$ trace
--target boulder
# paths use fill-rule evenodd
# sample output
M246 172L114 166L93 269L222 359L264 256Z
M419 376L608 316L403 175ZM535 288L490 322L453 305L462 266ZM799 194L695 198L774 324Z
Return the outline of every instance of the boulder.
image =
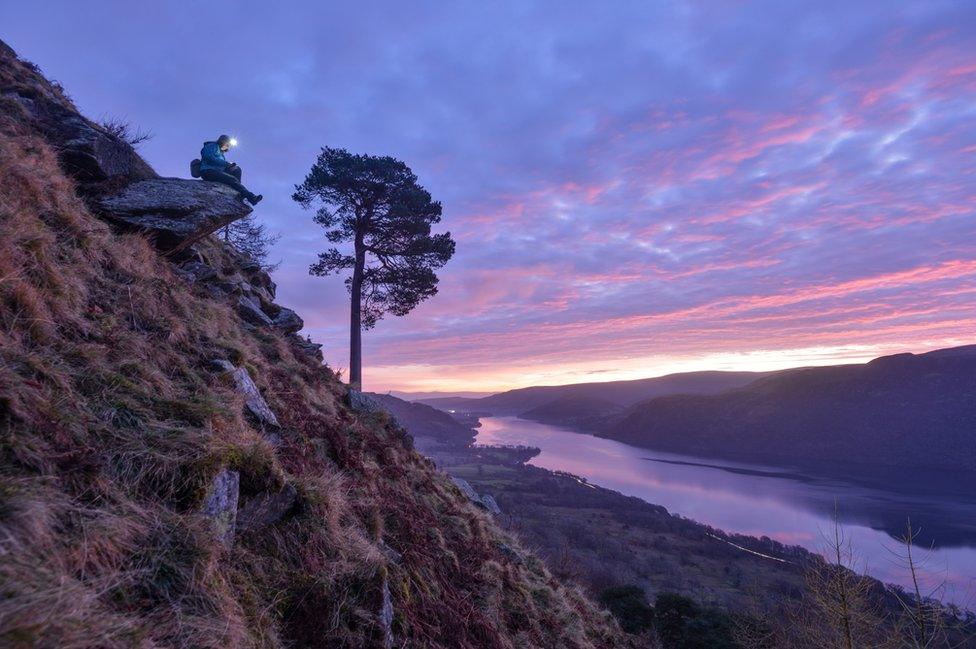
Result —
M269 273L263 270L260 270L249 277L251 284L265 290L269 295L271 300L275 299L276 291L276 285Z
M325 359L321 351L322 345L314 342L309 339L296 335L290 336L290 338L295 346L304 353L309 356L316 359L321 362Z
M244 397L246 407L263 426L269 426L279 429L280 425L274 413L269 407L263 398L259 390L244 367L235 368L228 360L218 359L211 362L215 369L225 372L231 372L238 392Z
M223 469L213 480L208 490L201 508L201 513L212 520L214 531L226 547L230 547L233 543L236 526L237 510L239 495L239 472Z
M103 218L121 227L150 234L159 248L171 254L176 253L216 230L251 213L251 207L237 199L235 190L220 183L172 178L153 178L128 184L118 192L99 197L95 202L95 208Z
M249 295L257 299L260 304L263 311L274 319L282 308L274 304L274 298L268 290L263 286L252 284L247 284L250 292Z
M271 327L275 324L261 308L259 301L250 296L242 295L238 299L236 305L236 309L239 315L248 323L256 326Z
M243 272L251 274L253 273L257 273L261 271L261 264L257 261L253 259L246 259L240 263L240 267Z
M480 496L470 484L470 483L463 479L455 476L450 476L451 479L459 489L471 502L495 515L500 515L501 511L495 499L491 495L485 494Z
M61 138L62 144L59 153L61 164L65 171L84 184L96 183L117 179L128 181L152 178L157 176L127 142L110 134L103 128L90 122L80 115L67 113L56 129L49 129L50 137Z
M227 294L246 294L249 292L245 288L249 289L250 285L240 273L235 272L224 277L220 277L215 280L215 285Z
M179 267L188 277L192 283L210 281L218 277L218 272L213 268L205 263L194 260L183 263Z
M290 512L297 500L298 495L295 487L289 484L280 491L274 494L265 492L251 498L241 507L237 514L236 529L238 533L253 532L264 528L277 522Z
M273 322L274 327L286 334L290 334L298 332L304 325L302 318L294 311L287 308L281 307Z
M470 484L465 480L451 475L451 479L464 495L471 501L477 504L482 505L480 497Z

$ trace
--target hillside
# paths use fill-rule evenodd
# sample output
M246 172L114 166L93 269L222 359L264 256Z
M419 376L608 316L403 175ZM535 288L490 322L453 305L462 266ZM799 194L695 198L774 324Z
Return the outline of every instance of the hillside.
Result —
M207 234L249 211L223 188L200 181L159 178L121 136L80 116L63 90L0 44L0 647L623 647L618 625L574 588L565 586L413 448L409 436L382 410L368 408L322 361L317 348L294 333L302 327L299 315L275 303L271 277Z
M475 435L474 429L462 424L445 412L422 403L406 401L391 395L370 392L366 394L394 416L398 422L414 436L416 445L419 451L429 455L437 450L464 447L473 442Z
M418 400L423 403L442 409L461 409L469 411L486 412L497 416L520 415L536 408L543 408L554 401L590 403L597 407L586 411L577 410L575 417L602 415L607 402L625 407L645 399L667 394L711 394L750 383L769 374L760 372L738 372L704 371L700 372L681 373L644 379L620 381L596 382L549 386L536 386L511 390L476 399L452 397L444 397ZM537 419L549 423L559 422ZM550 411L558 412L554 406Z
M973 471L976 461L976 345L917 354L901 354L879 358L864 364L790 370L717 395L673 395L651 399L632 406L596 434L634 445L687 454L809 466L829 464L838 467L854 464L921 469Z
M584 395L577 396L569 395L563 395L519 414L520 418L585 430L591 428L595 422L600 422L624 410L623 406L605 399Z

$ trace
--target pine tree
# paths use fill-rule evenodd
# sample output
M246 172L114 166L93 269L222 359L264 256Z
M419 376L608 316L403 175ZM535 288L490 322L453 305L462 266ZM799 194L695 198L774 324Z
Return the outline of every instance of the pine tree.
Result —
M346 254L333 247L319 255L318 261L310 266L310 275L325 276L351 268L353 274L344 280L351 297L350 330L350 385L361 389L361 330L372 328L386 312L404 316L422 301L436 294L438 279L434 270L443 266L454 255L455 243L448 233L431 235L431 225L441 220L442 207L418 182L417 178L405 163L390 156L353 155L345 150L325 147L302 184L297 185L293 198L306 209L317 206L315 222L325 228L327 240L334 243L349 241L353 243L353 254Z

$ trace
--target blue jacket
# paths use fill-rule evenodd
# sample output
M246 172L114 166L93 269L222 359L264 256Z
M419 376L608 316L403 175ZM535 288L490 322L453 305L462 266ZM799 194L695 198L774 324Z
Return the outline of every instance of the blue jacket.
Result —
M201 171L211 170L218 171L224 171L228 163L216 140L210 142L206 142L201 150L201 163L200 167Z

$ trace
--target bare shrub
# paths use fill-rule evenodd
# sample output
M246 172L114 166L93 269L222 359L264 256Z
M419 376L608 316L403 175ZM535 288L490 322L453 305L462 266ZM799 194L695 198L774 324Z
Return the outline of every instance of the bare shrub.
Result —
M99 124L107 134L121 141L128 143L130 146L135 147L153 138L155 134L132 126L130 122L122 118L108 116L101 119Z

